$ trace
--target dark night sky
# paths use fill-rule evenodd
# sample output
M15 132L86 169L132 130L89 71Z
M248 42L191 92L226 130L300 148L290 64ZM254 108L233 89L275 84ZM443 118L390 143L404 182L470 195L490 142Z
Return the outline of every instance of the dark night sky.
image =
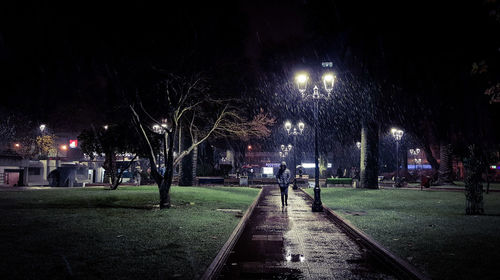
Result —
M130 65L148 63L168 69L178 69L179 65L216 71L223 68L241 72L246 78L253 79L261 72L272 71L268 62L275 63L276 57L295 57L288 60L278 61L280 65L319 60L340 57L343 43L351 45L354 55L362 57L381 57L389 77L410 88L418 87L411 83L400 69L400 62L406 60L420 68L453 67L465 70L477 59L482 58L482 51L497 47L498 40L488 28L488 12L481 1L455 2L439 5L432 1L401 1L397 2L365 1L257 1L178 1L184 4L175 6L169 1L161 6L145 4L141 1L134 4L112 4L84 2L57 4L37 3L1 4L0 47L0 87L4 107L30 113L35 118L65 126L68 119L80 124L93 120L88 112L105 110L103 103L87 106L106 94L108 83L102 73L106 65Z

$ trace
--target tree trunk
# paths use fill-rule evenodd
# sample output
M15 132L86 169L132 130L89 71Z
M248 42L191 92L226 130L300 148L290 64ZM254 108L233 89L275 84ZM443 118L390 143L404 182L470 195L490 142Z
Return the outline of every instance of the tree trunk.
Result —
M118 177L114 177L111 182L110 189L112 190L116 190L120 184L120 181Z
M133 112L138 131L142 134L149 148L150 152L147 154L150 162L151 174L158 186L160 199L160 209L170 208L171 204L170 199L170 192L173 176L173 157L174 141L176 133L176 126L175 121L172 125L170 132L165 131L163 134L162 148L166 159L165 162L165 172L162 176L159 172L156 163L156 157L150 141L141 123L139 116L132 106L130 106L132 112Z
M171 177L169 181L168 178L163 178L161 183L159 184L160 204L160 209L163 209L170 208L171 204L170 197L170 191L169 193L171 186Z
M195 183L196 183L197 166L198 154L198 146L195 146L192 152L192 182ZM195 134L195 138L194 141L197 141L197 138Z
M115 153L111 151L107 151L106 153L105 151L105 161L103 164L103 166L106 172L106 177L109 178L109 186L111 190L115 190L118 188L119 182L117 175L116 159L116 155Z
M476 215L483 214L484 212L483 191L483 187L481 183L482 178L481 177L483 168L477 148L475 145L469 145L469 158L464 159L465 175L465 185L466 207L466 215Z
M374 122L364 122L362 126L361 135L361 147L360 170L360 188L378 189L378 163L379 151L378 146L379 140L378 129L378 124Z
M444 185L455 184L453 183L452 164L452 149L451 144L447 143L441 143L440 146L440 159L438 175L438 184L440 185Z
M179 186L193 186L193 151L192 151L182 159L180 164L179 173ZM179 139L180 137L180 152L188 149L192 144L192 139L187 126L183 125L180 131Z
M166 143L164 147L164 151L166 155L165 168L165 174L161 177L161 181L158 184L159 191L160 197L160 209L170 208L171 204L170 196L170 192L173 176L173 172L174 168L173 163L173 156L174 142L176 127L175 129L175 125L172 129L173 132L168 134L167 139L163 142Z
M424 143L426 144L423 144L423 150L425 154L427 160L431 166L434 172L438 172L439 168L439 164L433 154L429 144L428 143Z

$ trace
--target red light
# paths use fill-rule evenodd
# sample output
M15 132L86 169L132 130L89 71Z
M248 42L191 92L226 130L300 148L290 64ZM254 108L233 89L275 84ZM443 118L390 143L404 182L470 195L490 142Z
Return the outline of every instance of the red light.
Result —
M78 140L69 140L69 147L72 148L76 148L78 145Z
M251 150L252 148L252 146L250 145L248 145L248 150Z

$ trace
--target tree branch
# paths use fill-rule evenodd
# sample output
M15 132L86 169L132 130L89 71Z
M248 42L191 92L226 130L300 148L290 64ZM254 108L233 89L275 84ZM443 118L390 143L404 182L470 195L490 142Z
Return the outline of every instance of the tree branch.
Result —
M143 127L138 114L133 107L134 106L129 106L134 116L134 119L136 123L136 128L139 127L141 135L142 135L146 143L149 150L148 156L150 160L153 164L151 167L151 172L156 181L160 180L161 182L161 177L157 169L157 163L155 158L154 151L148 136L147 135Z

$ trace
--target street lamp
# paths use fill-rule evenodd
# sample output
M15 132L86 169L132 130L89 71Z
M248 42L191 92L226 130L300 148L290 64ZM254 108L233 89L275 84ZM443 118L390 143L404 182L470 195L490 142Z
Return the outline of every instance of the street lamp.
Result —
M283 158L288 156L289 150L290 152L293 146L290 144L286 145L286 147L283 143L280 148L281 148L280 155L280 157L284 157Z
M296 141L297 135L302 135L304 130L305 126L303 122L299 122L296 126L292 125L292 123L288 121L285 124L285 131L286 129L288 135L293 135L293 146L297 148ZM293 184L293 189L297 189L298 188L296 182L296 157L297 149L294 149L293 154L293 179L294 177Z
M415 158L415 163L416 167L418 165L420 166L420 170L422 170L422 168L421 164L422 160L421 158L417 158L416 160ZM422 189L423 185L421 184L420 183L421 187L421 191ZM418 172L418 175L420 175L420 172ZM421 182L421 179L420 180Z
M153 132L160 134L161 134L161 132L162 130L160 125L156 124L152 126Z
M416 160L415 158L415 162L417 166L420 166L420 168L418 169L422 170L422 166L421 165L422 159L421 158L417 158Z
M397 173L395 182L397 187L400 187L401 185L400 179L399 176L399 143L401 140L404 133L402 130L396 128L392 128L391 131L391 133L394 138L396 142L396 155L397 169Z
M56 168L59 167L60 163L59 152L59 150L63 151L67 151L68 150L68 146L65 144L63 144L59 146L56 150Z
M167 119L162 119L160 124L154 124L152 127L153 132L164 136L160 141L160 146L163 147L164 147L163 141L164 141L166 137L165 133L169 130L168 129ZM160 162L160 161L161 147L159 151L157 163L158 167L161 167ZM163 152L164 152L164 158L166 155L166 147ZM165 162L166 162L165 158L164 161Z
M320 196L319 177L319 162L318 139L318 116L319 100L329 98L333 88L335 80L335 76L331 73L325 73L322 78L324 89L327 93L327 95L321 95L317 85L314 85L312 95L314 102L314 120L315 140L314 144L315 148L315 178L314 197L314 201L312 207L312 212L319 212L323 211L323 208ZM299 73L296 77L296 81L298 89L304 99L307 99L306 93L307 87L307 83L309 79L307 73Z
M419 155L420 151L420 149L418 148L414 149L411 149L409 150L411 155L413 155L414 159L414 166L416 172L417 170L417 156Z
M356 146L360 151L361 147L361 142L356 142Z
M39 127L41 134L43 135L44 130L46 129L46 125L45 124L41 124Z

